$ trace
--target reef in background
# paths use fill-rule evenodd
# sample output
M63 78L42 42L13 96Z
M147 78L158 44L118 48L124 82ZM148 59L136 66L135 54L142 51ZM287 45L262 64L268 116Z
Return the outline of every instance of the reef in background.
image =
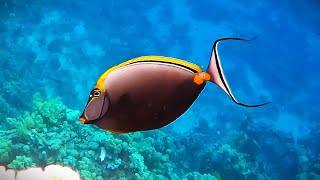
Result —
M263 171L256 161L255 157L244 152L240 149L232 144L227 144L227 142L210 144L205 142L202 137L196 134L187 136L174 136L159 130L144 132L139 132L121 135L111 134L93 126L83 125L78 120L80 113L78 110L72 110L67 107L57 98L42 99L38 92L33 97L32 110L23 113L17 117L7 117L5 123L1 124L0 129L7 129L1 131L0 148L2 152L0 154L0 163L8 166L6 167L18 170L30 167L44 167L49 164L57 164L69 166L79 172L83 179L144 179L148 178L155 179L215 179L219 177L236 177L239 179L253 179L262 178L267 179L267 175Z

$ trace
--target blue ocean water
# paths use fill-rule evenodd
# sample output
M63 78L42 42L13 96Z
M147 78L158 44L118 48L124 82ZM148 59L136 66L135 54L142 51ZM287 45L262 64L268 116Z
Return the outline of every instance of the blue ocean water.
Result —
M318 60L320 56L320 4L315 0L256 1L250 0L239 1L233 0L220 1L200 0L161 1L151 0L147 1L101 0L38 1L22 0L16 1L0 0L0 120L0 163L10 169L20 170L32 167L44 167L50 164L57 164L67 166L80 173L81 179L251 179L296 179L300 180L320 178L320 146L317 141L320 136L318 120L320 116L319 103ZM82 125L79 121L79 117L85 106L90 91L102 73L111 67L132 58L144 55L155 55L168 56L186 60L206 68L209 62L212 45L215 40L224 37L257 38L251 42L227 41L219 44L219 53L224 72L235 97L241 102L252 104L271 101L269 105L256 108L247 108L237 105L219 88L213 84L208 84L192 107L176 121L162 129L126 134L113 134L91 125Z

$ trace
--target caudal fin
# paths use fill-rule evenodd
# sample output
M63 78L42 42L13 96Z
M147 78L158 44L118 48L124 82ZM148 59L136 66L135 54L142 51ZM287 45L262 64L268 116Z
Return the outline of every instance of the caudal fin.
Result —
M222 38L215 41L213 46L212 48L212 52L210 62L206 72L211 76L210 81L216 84L226 92L229 96L236 104L241 105L247 107L256 107L265 105L270 103L271 102L263 103L264 104L249 105L238 102L233 95L225 77L223 71L220 61L217 49L218 43L225 40L233 40L250 41L254 39L231 38Z

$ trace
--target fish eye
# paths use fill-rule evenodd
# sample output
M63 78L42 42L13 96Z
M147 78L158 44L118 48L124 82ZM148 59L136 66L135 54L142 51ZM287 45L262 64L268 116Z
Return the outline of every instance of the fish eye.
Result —
M92 93L93 96L95 97L99 97L101 93L102 92L98 89L94 89Z

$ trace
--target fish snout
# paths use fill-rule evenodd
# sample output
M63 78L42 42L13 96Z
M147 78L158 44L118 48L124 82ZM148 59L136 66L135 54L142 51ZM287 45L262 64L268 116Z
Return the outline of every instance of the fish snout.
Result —
M82 124L87 124L87 119L85 117L84 118L82 114L79 119Z
M80 122L83 124L94 124L94 121L87 119L85 115L83 113L79 118Z

